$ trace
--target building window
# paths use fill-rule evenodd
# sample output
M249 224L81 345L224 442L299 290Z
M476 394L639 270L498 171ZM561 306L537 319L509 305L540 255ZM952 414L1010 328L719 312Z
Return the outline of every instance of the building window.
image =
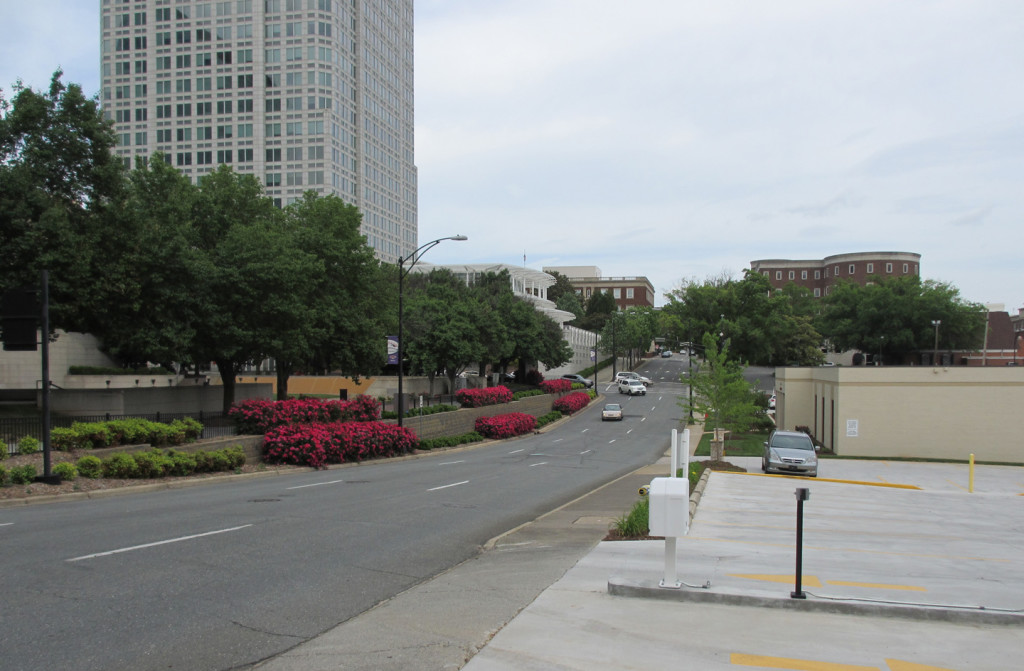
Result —
M217 160L218 164L232 163L232 156L233 152L229 149L230 150L218 150L217 155Z
M201 102L196 104L196 116L208 116L212 115L213 111L213 107L212 102Z
M821 273L820 269L814 271L814 279L817 280L821 279Z
M223 100L217 102L217 115L228 115L232 113L233 103L231 100Z
M834 275L838 278L840 274L840 268L837 264L834 268Z
M171 129L158 129L156 132L156 139L157 143L168 143L172 141Z
M211 67L212 57L211 53L206 52L197 54L196 55L196 67Z
M634 297L634 288L630 287L626 288L626 298L629 299L633 299Z
M185 54L183 55L177 55L175 59L176 68L180 69L191 68L191 54ZM169 56L165 57L169 60ZM168 67L169 69L169 62Z
M775 279L777 280L781 280L782 278L782 271L776 271L776 275Z
M820 297L820 288L816 287L815 287L813 291L814 291L814 297L816 298Z
M190 142L192 139L192 128L177 128L177 142Z
M253 99L244 99L238 101L238 104L237 108L239 113L253 113Z
M192 161L191 153L178 153L176 159L176 163L178 166L187 165L191 165Z
M281 162L281 148L266 148L265 152L266 154L266 162L270 163Z
M801 279L804 280L808 279L808 273L806 270L802 270L804 271L801 271Z
M237 153L238 162L242 163L245 162L253 162L253 148L248 148L246 149L239 149Z
M849 267L849 275L854 275L855 273L855 264L850 264Z
M903 272L904 274L908 273L909 268L908 264L903 264Z
M788 279L790 280L794 280L795 278L795 271L791 270L789 271L788 272Z
M621 289L619 288L613 288L612 290L613 298L617 300L622 298L621 297Z
M197 164L202 165L208 165L213 163L212 158L212 151L200 151L196 153L196 160Z
M868 275L873 274L874 270L873 269L873 263L867 263L867 266L866 271Z
M893 264L891 263L886 263L885 272L891 274L893 271Z

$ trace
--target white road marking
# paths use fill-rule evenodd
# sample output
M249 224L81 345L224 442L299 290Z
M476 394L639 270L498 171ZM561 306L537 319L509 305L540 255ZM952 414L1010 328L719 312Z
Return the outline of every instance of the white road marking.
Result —
M589 449L580 453L580 455L584 455L592 452L593 451Z
M560 439L555 439L555 440L551 442L555 443L560 442L565 439L561 438L558 438Z
M520 450L515 450L511 452L508 453L510 454L514 454L525 451L522 449L518 449Z
M248 524L240 526L181 537L145 544L123 548L72 558L65 561L72 562L101 557L168 544L214 535L235 531L253 526L252 524Z
M429 491L435 491L452 487L463 485L469 483L468 479L467 481L463 481L446 485L433 488L426 490Z
M643 422L646 420L646 416L642 417L640 421Z
M287 490L292 490L331 484L335 484L345 482L342 480L335 480L326 482L309 484L291 487L287 488Z
M611 444L617 441L615 440L617 439L613 439L609 441L609 444Z
M0 523L0 526L9 526L15 524L13 523Z
M539 463L530 464L530 468L531 467L548 464L547 463L549 462L537 462Z
M457 460L459 461L446 462L442 462L437 465L452 465L456 464L465 463L465 460Z
M590 429L586 429L586 428L582 430L581 433L584 433L588 431Z
M627 435L631 433L632 433L633 429L630 429L626 431Z

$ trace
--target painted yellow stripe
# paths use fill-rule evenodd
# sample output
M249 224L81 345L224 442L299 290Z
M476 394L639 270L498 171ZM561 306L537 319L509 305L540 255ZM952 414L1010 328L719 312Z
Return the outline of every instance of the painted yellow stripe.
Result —
M894 590L915 591L926 592L927 588L916 586L900 585L892 584L872 583L848 581L843 581L827 580L825 584L840 586L846 586L868 588L873 588Z
M843 664L808 660L733 653L730 657L730 661L733 665L748 666L754 666L763 668L786 669L793 671L879 671L877 667Z
M758 574L727 574L733 577L778 583L790 584L794 584L794 575ZM809 587L819 588L822 586L820 580L815 576L804 575L802 579L802 586Z
M890 659L885 659L891 671L955 671L944 667L937 667Z
M725 471L715 471L713 472L728 475L748 476L774 478L783 478L807 480L818 482L826 482L846 484L916 490L921 490L922 488L914 485L893 483L863 481L823 478L819 477L815 478L800 476L773 474Z
M1008 563L1015 560L1003 558L994 558L974 556L948 555L868 550L853 548L840 548L828 546L805 545L805 549L821 551L834 551L906 557L912 557L932 559L951 559L990 562ZM739 540L690 535L686 537L692 542L701 541L771 547L793 548L792 543L773 543Z
M963 491L968 491L968 488L964 487L961 485L949 479L946 479L946 483L947 482L955 487L956 487Z

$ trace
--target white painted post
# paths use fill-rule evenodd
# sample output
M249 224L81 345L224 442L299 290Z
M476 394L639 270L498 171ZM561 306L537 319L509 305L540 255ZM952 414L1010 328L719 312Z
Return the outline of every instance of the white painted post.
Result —
M683 432L680 444L680 449L682 457L681 462L681 467L683 471L683 477L689 478L689 466L688 468L690 452L690 431L687 427Z
M667 588L677 589L681 587L681 583L677 580L676 559L676 537L670 536L665 538L664 577L660 583L660 587Z
M669 477L674 478L676 477L676 473L678 461L679 438L677 429L672 429L671 436L670 469Z

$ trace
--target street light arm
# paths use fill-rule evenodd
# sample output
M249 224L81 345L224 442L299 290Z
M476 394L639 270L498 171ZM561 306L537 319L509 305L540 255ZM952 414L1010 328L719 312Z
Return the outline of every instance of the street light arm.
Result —
M399 257L398 262L403 277L407 276L410 271L425 253L443 241L449 240L458 241L463 241L468 240L467 236L461 235L455 235L436 239L423 244L419 247L408 257ZM404 264L411 260L407 269Z

